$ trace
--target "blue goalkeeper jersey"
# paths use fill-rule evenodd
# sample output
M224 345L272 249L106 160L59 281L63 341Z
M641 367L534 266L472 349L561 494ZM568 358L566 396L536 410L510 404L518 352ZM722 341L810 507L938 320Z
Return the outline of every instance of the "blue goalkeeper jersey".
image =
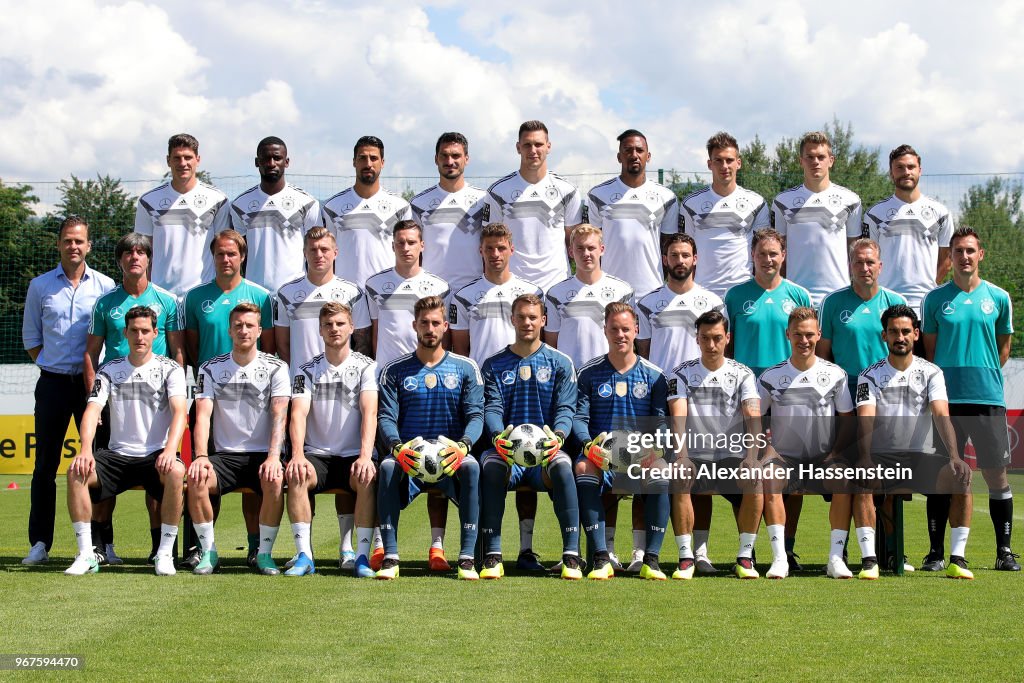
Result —
M589 361L579 371L577 405L573 428L575 437L582 445L599 433L626 428L634 423L633 418L665 418L667 408L667 381L661 369L639 356L634 365L624 373L618 373L606 355Z
M488 358L482 367L485 380L485 420L487 432L492 439L509 425L532 424L540 426L546 425L567 437L571 432L577 397L577 388L574 368L569 357L543 342L538 350L525 358L513 352L510 346Z
M385 366L379 379L379 431L389 451L396 445L418 437L434 439L442 435L454 440L464 440L471 445L480 437L483 426L483 384L479 368L468 358L447 352L439 363L431 367L425 366L413 352L398 358Z

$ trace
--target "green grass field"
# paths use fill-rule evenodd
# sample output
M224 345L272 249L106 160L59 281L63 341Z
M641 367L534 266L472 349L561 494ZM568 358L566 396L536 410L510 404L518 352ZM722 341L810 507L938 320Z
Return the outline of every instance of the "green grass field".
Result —
M127 564L79 579L62 575L75 552L66 511L59 509L52 562L41 568L23 568L29 491L0 491L0 622L4 626L0 654L71 654L85 657L85 671L50 672L53 679L236 680L301 678L307 680L459 680L728 679L785 680L1024 679L1024 662L1019 653L1024 575L991 571L995 551L983 481L977 476L974 522L967 555L978 579L963 583L920 572L900 578L885 573L879 582L829 581L822 572L828 540L826 506L819 498L805 503L797 549L807 570L784 581L738 581L725 574L683 582L648 583L628 575L609 582L565 582L552 577L510 575L498 582L463 583L450 576L428 575L424 567L429 540L424 503L418 500L401 520L402 578L390 583L354 579L336 569L337 526L329 500L320 500L322 519L313 526L320 574L302 579L255 576L244 567L245 534L237 495L226 496L216 534L225 571L213 576L156 577L144 563L150 542L141 491L122 495L115 516L117 547ZM712 560L722 569L732 566L737 535L726 502L717 499L710 546ZM927 551L923 497L906 504L908 555L916 565ZM559 547L549 503L542 497L536 545L544 560L556 561ZM513 504L505 526L505 553L513 558L519 546ZM621 506L618 551L629 555L628 503ZM286 517L275 553L281 563L293 553ZM449 518L449 559L457 547L457 515ZM670 535L661 554L666 569L677 557ZM28 477L7 475L0 481L28 487ZM762 562L771 556L765 538L756 547ZM1024 474L1012 477L1015 490L1024 491ZM851 544L851 566L857 568L860 556ZM1019 530L1024 522L1020 503L1015 519Z

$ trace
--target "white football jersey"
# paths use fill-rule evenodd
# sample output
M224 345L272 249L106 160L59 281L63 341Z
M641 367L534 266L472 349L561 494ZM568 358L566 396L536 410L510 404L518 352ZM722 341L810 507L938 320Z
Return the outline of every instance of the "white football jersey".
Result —
M287 366L282 360L260 351L254 361L242 367L233 358L231 353L215 356L201 365L197 379L196 398L213 400L212 429L213 452L240 453L268 452L272 422L270 410L271 398L290 397L290 380Z
M818 357L807 371L800 372L787 360L768 369L762 373L757 382L761 401L762 415L771 410L771 444L780 455L801 459L815 459L830 452L834 439L834 416L838 413L853 412L854 406L848 388L847 375L839 366Z
M342 364L336 367L327 362L325 355L321 353L302 366L293 378L292 399L310 402L303 448L304 453L347 457L359 455L361 443L361 411L359 402L361 393L369 391L377 393L377 365L373 360L358 352L351 352Z
M623 302L635 307L634 291L628 283L604 272L598 281L591 285L585 284L574 276L551 287L546 294L547 332L558 333L557 349L570 357L575 367L580 367L592 359L608 353L608 343L604 333L604 312L607 305L613 302Z
M401 197L383 189L368 199L361 198L352 187L335 195L323 203L321 210L323 225L335 235L339 251L335 271L337 275L363 287L370 276L387 268L394 263L393 228L399 221L412 219L412 213L408 203Z
M709 310L725 311L724 303L720 297L698 285L683 294L676 294L666 285L639 300L636 307L639 320L638 340L650 340L650 361L659 367L676 367L681 363L700 357L700 350L697 344L695 322L698 317Z
M190 288L215 278L213 259L209 247L217 233L230 227L229 206L227 198L219 189L198 181L193 189L184 194L178 193L169 182L143 194L138 200L134 232L150 236L152 241L151 281L181 299Z
M414 326L414 306L419 299L429 296L438 296L447 301L450 292L446 282L432 273L423 270L407 280L397 273L393 267L371 276L366 284L366 291L370 318L377 321L377 347L375 351L376 361L381 368L394 359L414 351L418 345Z
M513 274L528 282L534 282L545 291L570 275L569 263L565 243L565 228L574 226L582 222L582 201L579 191L569 182L550 172L536 184L528 183L517 170L493 183L488 190L488 222L498 222L506 224L512 232L516 256L511 261L510 268Z
M904 371L896 370L886 358L865 369L858 379L855 401L857 406L874 405L876 411L871 448L873 452L886 453L934 453L931 401L948 401L943 373L939 367L915 355L909 368Z
M708 187L684 198L680 204L680 216L686 233L695 238L698 260L694 279L699 284L722 298L728 289L749 279L752 275L751 244L753 231L771 226L768 205L759 194L738 186L730 195L723 197Z
M709 370L698 357L678 365L668 376L668 401L683 400L687 401L687 412L686 425L690 456L720 459L731 457L743 457L747 454L744 448L719 448L715 441L724 437L732 443L736 437L746 433L742 405L743 401L760 399L753 372L744 365L728 358L718 370Z
M269 195L258 185L239 195L231 204L231 226L246 238L248 252L245 264L246 270L245 277L273 293L284 283L302 275L304 271L304 234L320 223L320 206L318 201L303 190L288 183L277 195Z
M601 261L602 271L628 282L639 296L659 288L664 281L660 246L660 235L679 231L679 209L676 195L666 187L649 180L637 188L628 187L618 176L590 189L588 194L583 221L602 229L606 250Z
M842 186L832 184L820 193L813 193L803 184L780 193L774 200L772 217L775 229L787 238L786 277L810 291L813 306L818 307L826 294L849 285L849 262L847 240L861 237L861 202L856 194Z
M480 234L489 214L485 190L468 185L456 192L450 193L436 185L412 198L410 202L413 218L423 229L424 248L422 256L422 267L447 281L452 291L457 291L482 275L483 269L482 259L479 255Z
M939 247L948 247L955 227L953 219L947 207L930 197L922 196L916 202L906 203L894 195L872 207L864 215L864 223L869 237L879 243L883 265L879 281L882 286L902 294L911 306L920 313L920 307L925 295L937 286L935 281Z
M186 397L185 372L176 362L164 356L154 355L149 361L138 367L132 365L127 356L107 362L98 369L88 402L103 405L109 402L110 412L110 449L124 456L141 457L165 448L172 418L169 397Z
M531 293L543 298L543 292L539 287L513 276L507 283L495 284L481 276L465 287L452 294L449 303L449 321L451 330L468 330L470 341L470 358L480 366L490 356L515 341L515 331L511 322L511 303L522 294Z
M348 304L352 310L353 330L369 328L371 324L367 300L363 290L353 283L336 276L324 285L316 286L304 275L281 286L274 298L274 326L289 328L290 352L290 365L293 376L299 367L324 351L324 343L319 330L319 312L325 303L332 301Z

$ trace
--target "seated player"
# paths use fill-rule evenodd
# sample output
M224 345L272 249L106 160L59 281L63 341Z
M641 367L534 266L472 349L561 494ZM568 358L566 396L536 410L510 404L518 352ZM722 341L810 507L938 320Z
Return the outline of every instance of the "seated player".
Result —
M855 399L860 426L859 444L862 465L867 466L876 463L889 467L900 465L910 466L913 471L915 490L922 493L952 494L949 521L951 529L951 554L946 576L958 579L974 579L964 555L969 533L973 502L970 487L971 471L957 451L956 436L950 418L944 376L938 366L912 354L920 334L919 321L914 309L906 305L895 305L886 309L881 316L883 329L882 336L889 350L888 357L865 369L859 377ZM862 554L873 554L875 520L873 513L857 531ZM948 455L937 453L933 440L933 422ZM875 566L861 572L860 578L877 578L879 568Z
M573 367L569 358L541 341L541 333L546 320L543 301L534 294L522 294L512 304L512 322L516 332L515 342L486 360L483 370L485 381L485 425L494 447L484 454L482 466L481 526L485 556L480 577L486 579L500 579L504 574L501 552L501 529L507 493L522 485L551 494L563 541L561 577L575 581L582 578L582 565L579 555L579 510L571 459L561 448L571 429L576 406L577 386ZM546 435L542 465L526 468L512 460L512 442L507 439L514 425L527 424L542 426Z
M277 575L279 571L271 557L283 511L283 470L281 459L290 391L288 367L285 362L256 348L261 334L261 308L254 303L239 303L229 314L231 353L213 357L201 365L197 379L195 442L194 457L188 471L188 507L203 556L193 572L202 575L211 574L217 569L219 560L214 534L214 512L210 497L245 488L261 493L257 570L263 575ZM211 421L214 452L210 453Z
M417 343L414 353L401 356L382 368L380 379L380 414L379 427L382 441L390 453L381 461L377 501L381 532L384 540L385 556L376 578L386 580L399 577L398 527L400 512L424 489L437 488L459 506L461 541L457 576L463 580L475 580L479 578L474 566L474 554L478 532L479 506L479 465L469 451L483 429L483 384L478 367L468 358L445 351L441 343L448 330L444 299L438 295L418 299L414 307L414 325ZM427 484L415 475L422 456L413 448L416 438L440 441L445 447L441 454L444 477L434 484Z
M801 493L811 490L822 492L823 479L810 474L800 478L800 464L814 466L815 471L846 463L855 425L852 421L853 403L847 387L846 373L838 366L815 356L815 348L820 335L817 313L813 308L800 306L790 313L785 334L791 346L790 359L765 370L758 379L762 415L770 410L772 417L770 424L771 441L766 452L765 462L790 468L793 477L787 478L791 489ZM828 577L840 579L853 578L843 557L852 514L858 528L863 527L873 501L870 494L850 494L848 487L841 484L832 493L829 515L831 529L829 557L826 569ZM780 493L773 490L765 493L765 510L778 510ZM778 524L785 524L785 516L781 520L768 518L769 532L774 545ZM787 572L776 559L769 571L773 578L783 578ZM877 562L875 555L862 558L865 570ZM773 555L779 557L773 544Z
M608 579L615 575L605 532L605 509L601 493L613 490L614 481L608 467L609 452L601 446L611 430L622 429L638 418L665 418L667 383L660 369L634 352L634 341L638 332L638 317L628 303L612 302L604 310L604 332L609 348L608 353L587 363L579 371L577 406L573 427L575 438L584 447L575 464L576 485L579 497L581 519L588 543L588 554L593 557L593 569L587 576L591 579ZM655 481L642 493L646 542L640 574L643 579L666 580L658 559L669 515L668 482L663 479Z
M725 350L730 341L727 318L717 309L700 314L695 323L696 335L701 354L699 358L682 363L670 374L669 411L678 423L679 431L691 435L692 446L687 448L687 456L697 464L703 463L727 470L743 469L750 471L758 469L756 437L761 434L760 403L753 373L746 366L725 357ZM753 564L752 554L763 508L763 497L757 486L742 486L757 481L739 479L741 485L723 495L734 505L739 536L739 548L734 573L740 579L755 579L760 576ZM690 544L680 543L680 568L673 578L689 578L684 553ZM783 548L774 548L774 561L787 564ZM707 491L722 492L716 482L705 482ZM673 505L678 507L684 494L673 494ZM717 445L724 436L729 446L723 449Z
M301 576L316 573L311 541L312 510L309 498L320 491L342 488L355 495L356 555L353 572L358 578L372 578L374 574L368 559L373 532L376 470L373 460L377 415L376 363L371 359L350 349L349 343L353 330L352 308L342 302L328 302L321 307L317 318L326 350L299 367L293 379L290 418L291 456L285 472L288 485L287 504L297 555L285 576Z
M172 575L176 573L172 553L182 512L185 467L177 457L177 447L183 435L186 422L185 373L175 361L152 353L152 344L157 334L157 314L146 306L135 306L125 314L125 333L129 348L128 355L104 364L99 368L81 424L82 451L73 460L68 471L68 505L78 549L76 559L65 573L73 576L98 572L98 565L93 549L90 523L93 503L108 499L136 486L143 486L150 495L161 501L161 536L155 561L155 574ZM109 448L93 452L92 446L102 407L110 401L111 429Z

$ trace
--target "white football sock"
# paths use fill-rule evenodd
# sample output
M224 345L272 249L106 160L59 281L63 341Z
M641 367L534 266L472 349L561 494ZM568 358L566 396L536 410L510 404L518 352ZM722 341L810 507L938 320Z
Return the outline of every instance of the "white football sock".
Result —
M684 559L688 558L693 559L694 557L692 545L692 534L684 534L682 535L676 535L675 538L679 551L679 558Z
M739 535L739 550L737 558L750 558L756 541L757 533L741 533Z
M774 561L786 557L785 549L784 528L784 524L773 524L766 527Z
M72 526L75 534L78 551L78 556L89 555L93 554L93 549L91 529L91 523L87 521L85 522L73 522Z
M843 552L848 534L848 530L842 529L832 529L830 535L829 559L836 558L842 559Z
M866 557L873 557L877 556L875 545L875 529L872 527L857 527L855 531L860 549L862 559Z
M161 524L161 535L157 553L158 555L171 556L173 551L173 547L178 535L178 525Z
M369 558L373 533L373 529L365 527L356 527L356 540L357 538L356 554L357 558L361 556Z
M279 530L279 526L271 526L260 524L259 529L260 539L259 543L258 554L271 554Z
M957 527L951 529L951 556L955 556L964 557L965 550L970 530L970 527Z
M311 560L313 557L311 547L310 529L311 523L296 522L291 524L293 536L295 541L297 553L305 553Z
M202 551L206 552L211 550L216 551L214 530L214 526L213 522L202 523L196 522L192 522Z

